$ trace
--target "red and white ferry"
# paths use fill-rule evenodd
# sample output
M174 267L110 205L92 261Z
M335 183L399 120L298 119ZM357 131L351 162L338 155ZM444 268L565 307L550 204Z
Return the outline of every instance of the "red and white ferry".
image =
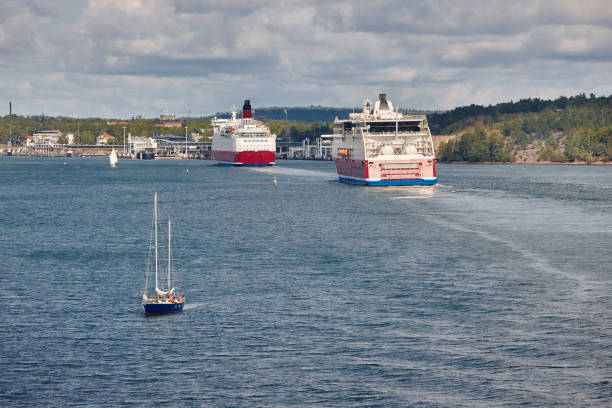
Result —
M386 94L380 94L377 102L373 104L370 100L364 100L362 113L351 113L348 120L335 120L332 141L332 155L340 181L344 183L376 186L431 185L437 182L433 141L425 115L404 115L394 110L392 102L386 99Z
M242 117L238 119L236 110L232 108L232 119L219 119L215 118L211 120L213 131L212 153L216 161L220 164L242 166L266 166L275 164L276 137L265 124L252 118L252 112L249 100L245 100L242 112Z

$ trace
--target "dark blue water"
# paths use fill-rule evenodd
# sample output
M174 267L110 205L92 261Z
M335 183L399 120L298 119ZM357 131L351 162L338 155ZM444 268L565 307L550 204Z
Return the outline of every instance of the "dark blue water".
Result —
M324 406L437 407L544 406L549 407L610 406L612 399L612 167L440 165L438 186L411 188L368 188L339 184L331 162L280 161L275 169L221 168L208 161L120 161L117 169L110 169L107 160L0 157L0 283L3 301L0 350L0 406ZM161 208L173 218L177 280L188 299L183 314L145 318L141 304L154 190L159 191Z

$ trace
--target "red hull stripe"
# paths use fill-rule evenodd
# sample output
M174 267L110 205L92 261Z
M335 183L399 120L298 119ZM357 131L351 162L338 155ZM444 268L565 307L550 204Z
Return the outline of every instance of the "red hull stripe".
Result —
M436 180L435 159L425 159L411 162L399 163L395 168L391 162L391 166L385 167L385 162L375 162L338 158L334 159L339 178L362 180L370 182L389 182L394 183L402 181L431 180ZM402 164L408 164L411 166L402 166Z
M368 171L366 167L365 162L347 159L335 159L335 164L337 169L337 173L342 176L347 176L362 179L366 179L368 176Z
M213 155L218 162L226 163L250 165L267 164L273 164L275 161L275 153L272 151L245 151L241 152L223 151L213 151Z

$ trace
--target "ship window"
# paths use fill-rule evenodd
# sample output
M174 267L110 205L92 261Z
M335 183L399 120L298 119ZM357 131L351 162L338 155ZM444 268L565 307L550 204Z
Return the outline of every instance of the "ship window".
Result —
M387 122L368 122L370 132L374 133L391 132L395 133L396 129L396 121L389 121ZM419 126L419 122L408 122L404 121L402 122L397 122L397 128L399 132L417 132L420 130Z

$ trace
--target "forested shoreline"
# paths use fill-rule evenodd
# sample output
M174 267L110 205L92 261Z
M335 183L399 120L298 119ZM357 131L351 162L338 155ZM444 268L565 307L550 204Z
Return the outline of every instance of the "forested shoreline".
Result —
M547 101L536 99L521 100L515 103L506 103L488 107L476 106L461 108L446 113L441 116L432 115L432 129L449 134L457 134L456 138L441 144L437 152L438 160L445 162L553 162L561 163L612 161L612 97L588 97L584 95Z
M551 100L532 98L486 106L476 105L464 106L445 112L410 111L410 113L427 113L429 124L433 134L454 135L453 139L440 144L436 153L438 160L444 162L555 162L559 163L612 161L612 96L579 95ZM23 144L28 134L41 130L59 130L64 134L73 133L77 144L94 144L97 136L104 133L114 136L117 143L123 143L123 132L141 136L169 133L184 135L186 126L188 131L200 133L203 141L209 141L212 135L209 117L193 118L182 118L180 127L166 128L157 126L158 119L133 118L128 120L117 119L32 116L23 116L12 114L0 118L0 143ZM299 142L305 139L313 140L323 134L331 134L333 125L331 115L342 115L350 110L343 108L330 108L313 106L302 108L261 108L257 110L273 132L278 135L278 141ZM291 115L291 119L271 119L280 117L286 109Z

